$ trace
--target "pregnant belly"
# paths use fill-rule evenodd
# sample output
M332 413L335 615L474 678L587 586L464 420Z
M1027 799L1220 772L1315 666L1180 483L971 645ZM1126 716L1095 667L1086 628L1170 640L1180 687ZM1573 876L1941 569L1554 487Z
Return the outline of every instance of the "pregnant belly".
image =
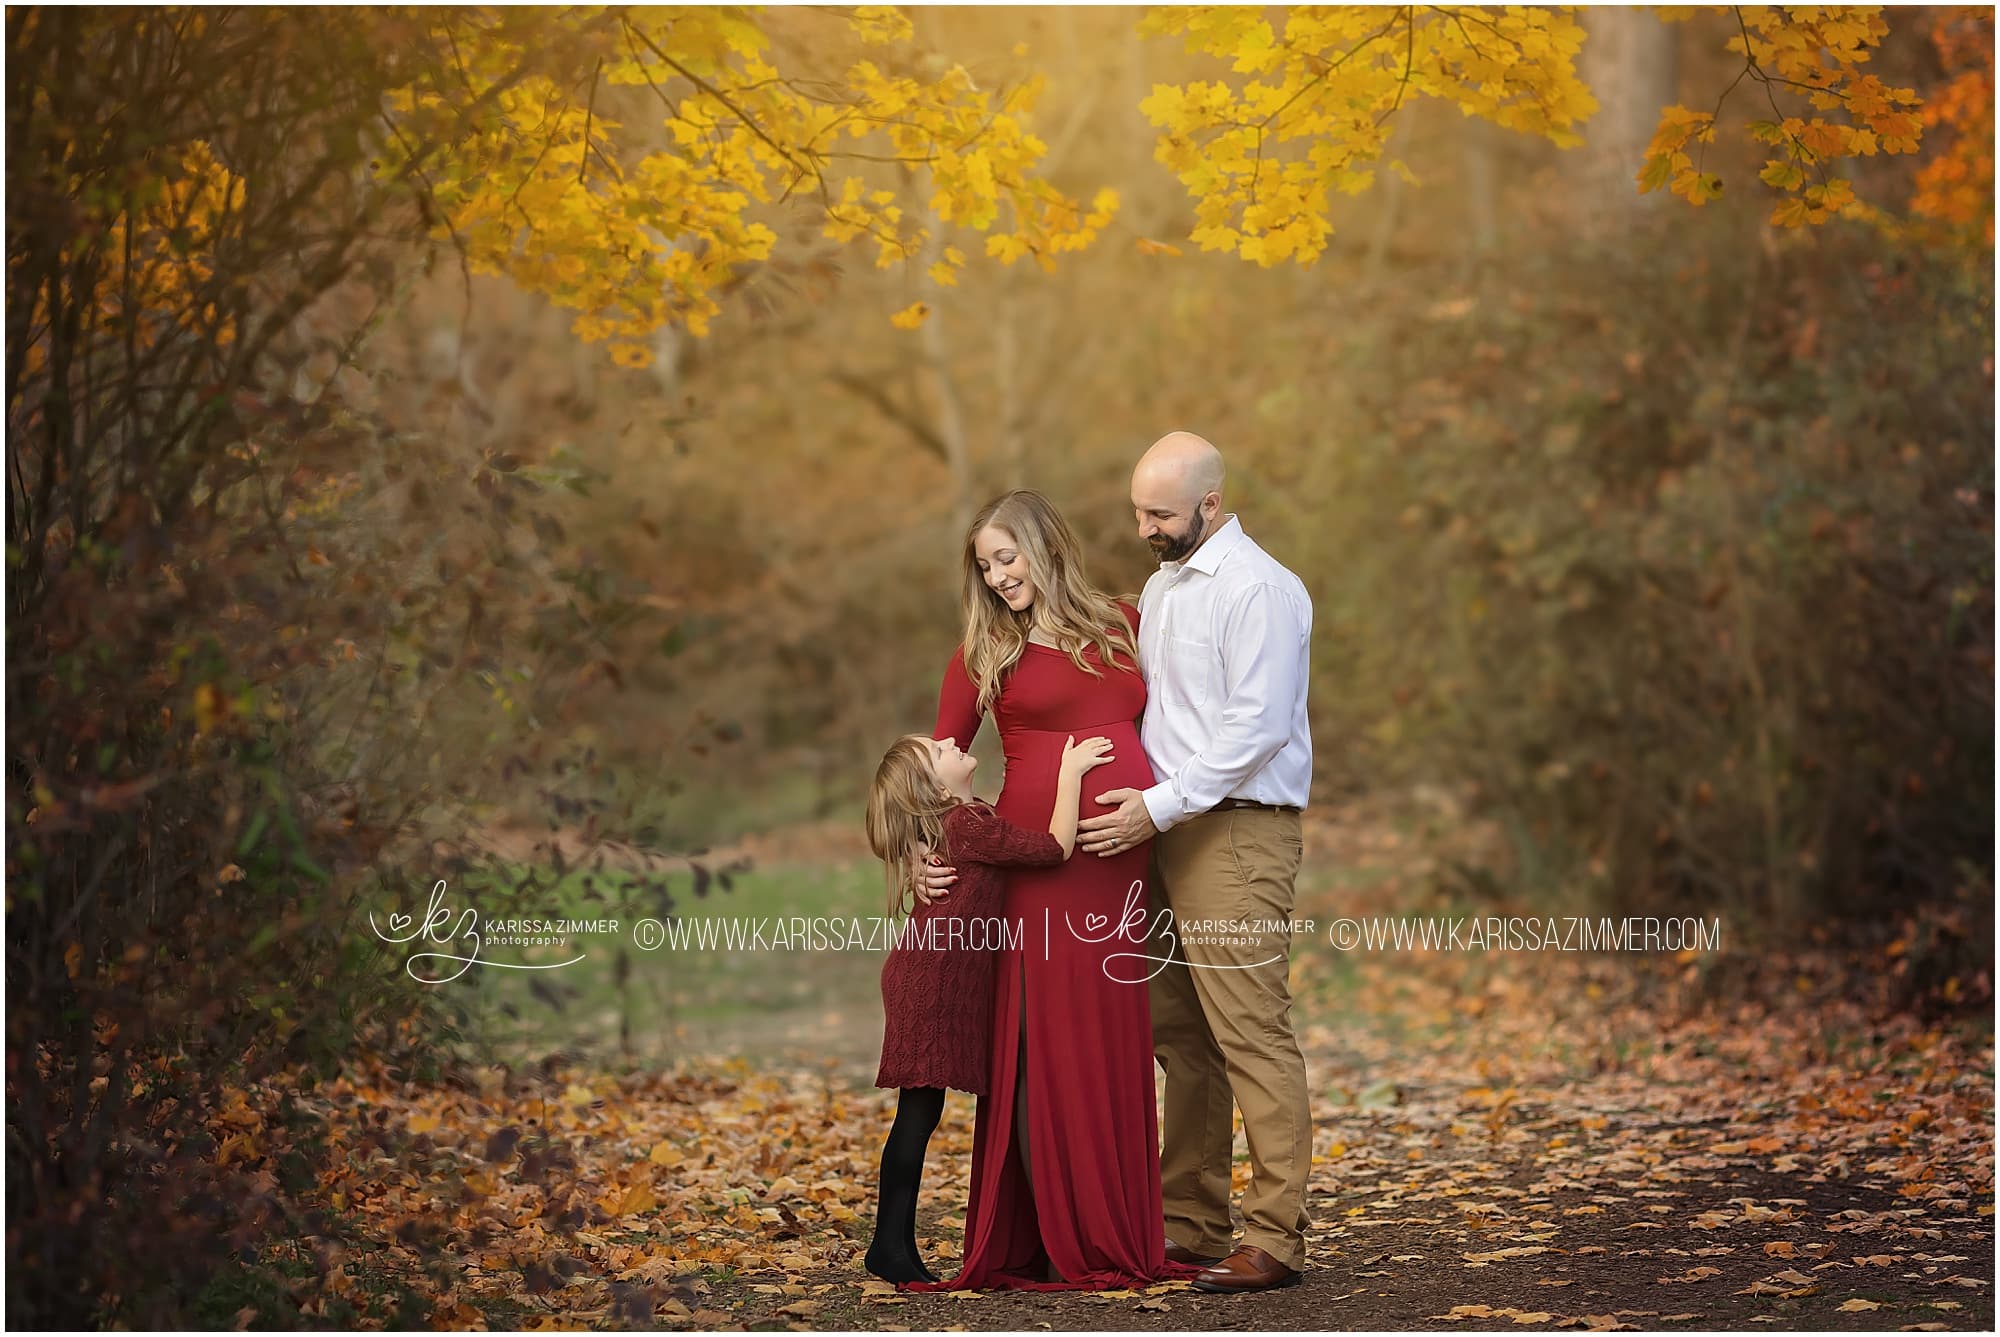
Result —
M996 809L1009 820L1032 829L1045 828L1053 807L1058 771L1065 742L1072 732L1079 742L1097 735L1111 740L1112 760L1083 774L1081 785L1080 816L1088 818L1111 810L1115 806L1095 803L1095 796L1119 788L1146 789L1156 782L1133 721L1109 724L1091 724L1064 731L1015 731L1003 740L1006 747L1006 776Z

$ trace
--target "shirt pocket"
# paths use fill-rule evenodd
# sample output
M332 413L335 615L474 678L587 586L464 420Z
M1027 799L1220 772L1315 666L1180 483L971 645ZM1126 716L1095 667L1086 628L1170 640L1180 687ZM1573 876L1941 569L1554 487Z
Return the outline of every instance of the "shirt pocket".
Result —
M1167 638L1165 683L1169 699L1188 707L1200 707L1208 701L1210 694L1210 679L1214 671L1215 649L1211 643L1169 634Z

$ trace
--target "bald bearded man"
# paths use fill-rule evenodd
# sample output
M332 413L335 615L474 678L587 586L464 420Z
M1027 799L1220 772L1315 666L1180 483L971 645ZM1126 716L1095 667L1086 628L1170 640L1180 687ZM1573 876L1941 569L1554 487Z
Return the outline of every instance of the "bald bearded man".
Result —
M1294 1033L1288 984L1291 918L1302 851L1300 820L1311 777L1311 742L1306 713L1311 602L1303 583L1256 544L1222 505L1225 471L1220 451L1199 436L1175 431L1155 442L1133 471L1132 500L1140 532L1162 564L1140 595L1139 652L1148 692L1141 737L1158 782L1150 788L1114 790L1097 797L1117 810L1079 823L1080 848L1105 857L1153 839L1153 919L1174 921L1155 939L1153 956L1169 961L1149 982L1155 1053L1167 1076L1161 1171L1169 1259L1208 1264L1192 1284L1211 1292L1245 1292L1295 1285L1304 1267L1312 1131L1303 1059ZM1231 1225L1232 1100L1242 1111L1253 1174L1243 1200L1244 1234L1234 1249Z

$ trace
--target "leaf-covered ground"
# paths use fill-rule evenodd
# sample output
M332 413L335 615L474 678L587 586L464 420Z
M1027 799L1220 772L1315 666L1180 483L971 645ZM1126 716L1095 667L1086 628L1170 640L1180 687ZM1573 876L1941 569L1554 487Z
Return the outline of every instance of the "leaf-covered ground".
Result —
M302 1101L324 1124L337 1167L305 1204L328 1222L326 1234L272 1250L209 1298L228 1325L746 1328L1717 1328L1990 1329L1994 1325L1992 1016L1926 1022L1892 1005L1896 955L1727 951L1716 957L1334 953L1323 936L1327 916L1406 910L1433 870L1390 830L1362 822L1317 827L1299 916L1318 915L1323 932L1295 949L1294 991L1316 1097L1309 1270L1301 1287L1256 1296L1207 1296L1177 1283L1141 1293L901 1296L860 1268L872 1221L874 1165L893 1101L850 1059L683 1062L670 1071L624 1074L562 1066L474 1071L463 1084L418 1086L365 1063ZM918 1237L939 1273L952 1271L963 1229L973 1102L954 1094L932 1148ZM235 1116L236 1155L272 1154L277 1089L250 1092Z

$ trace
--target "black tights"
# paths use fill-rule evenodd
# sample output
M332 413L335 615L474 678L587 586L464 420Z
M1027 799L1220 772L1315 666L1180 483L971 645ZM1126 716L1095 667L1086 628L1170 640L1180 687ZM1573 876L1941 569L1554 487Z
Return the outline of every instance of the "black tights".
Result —
M882 1152L876 1229L864 1263L869 1272L890 1282L937 1281L920 1258L915 1241L915 1209L928 1143L940 1119L946 1094L942 1087L901 1088L895 1118Z
M915 1242L915 1210L928 1143L941 1117L946 1095L943 1087L900 1088L895 1118L882 1152L876 1229L864 1262L869 1273L894 1283L939 1280L923 1263ZM1031 1181L1027 1118L1026 1028L1024 1011L1017 1037L1017 1062L1014 1140L1024 1177ZM1064 1280L1052 1261L1044 1261L1046 1281Z

